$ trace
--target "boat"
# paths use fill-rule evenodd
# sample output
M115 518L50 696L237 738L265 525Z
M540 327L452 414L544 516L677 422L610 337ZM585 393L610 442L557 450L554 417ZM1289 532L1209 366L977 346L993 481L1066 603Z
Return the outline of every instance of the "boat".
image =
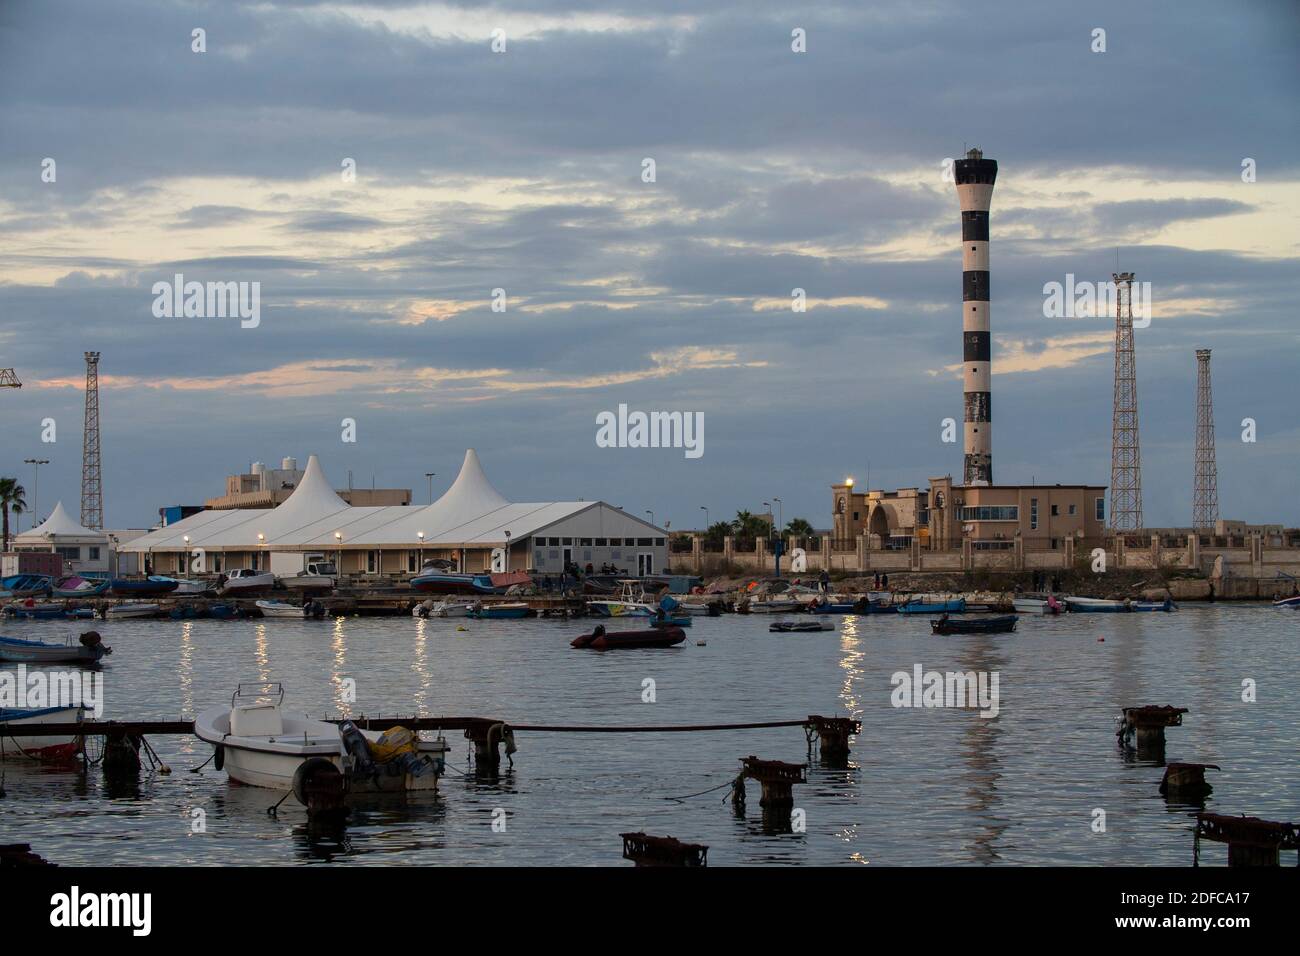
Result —
M707 603L684 602L679 602L678 611L693 616L720 616L724 609L724 605L720 600Z
M809 613L821 615L838 614L870 613L869 609L873 606L881 606L879 601L872 600L866 596L855 601L833 601L829 600L813 604L807 608Z
M216 586L214 582L190 579L173 579L177 581L177 586L172 593L176 595L184 595L193 596L216 593Z
M951 618L946 614L941 618L931 621L932 632L937 635L966 634L1010 633L1016 629L1017 617L1013 615L973 618Z
M966 603L964 598L939 602L927 602L920 600L909 601L897 607L897 612L904 614L929 614L964 613L966 609Z
M170 593L177 589L178 583L175 579L159 576L151 576L141 579L133 579L115 578L110 580L108 591L115 596L139 597L148 596L158 596Z
M467 616L480 619L514 619L527 617L530 612L529 604L522 602L505 603L484 605L480 603L472 607L468 612Z
M49 575L29 574L17 574L0 579L0 596L15 598L36 597L50 593L52 586L52 579Z
M305 569L293 575L281 576L278 580L283 587L295 590L331 590L337 586L337 569L333 562L317 561L319 562L308 562Z
M1067 607L1071 613L1106 613L1127 612L1131 610L1130 602L1121 600L1110 600L1068 596L1064 599Z
M475 574L451 572L435 566L426 565L422 572L411 579L410 584L414 590L425 592L448 594L459 593L497 593L490 574Z
M25 620L64 620L80 618L92 618L94 613L92 608L68 608L64 603L33 603L28 598L29 603L6 605L3 609L4 616Z
M750 601L744 606L741 613L760 614L766 614L789 613L803 609L803 603L797 600L777 599Z
M606 632L603 625L597 625L593 632L578 637L571 641L571 647L601 650L631 648L669 647L682 643L685 639L685 631L677 627L653 628L645 630L633 630Z
M112 652L110 647L104 645L98 632L90 631L80 635L75 644L70 635L61 643L45 642L0 636L0 662L11 663L61 663L94 664Z
M111 582L107 579L86 578L79 575L71 575L59 579L54 583L51 592L53 597L60 598L85 598L102 594L109 589Z
M1053 615L1062 613L1066 608L1054 596L1050 595L1046 598L1026 597L1017 597L1013 599L1013 607L1018 613L1032 614Z
M207 610L207 616L215 619L224 620L228 620L241 618L245 615L237 606L222 603L210 605Z
M0 759L21 758L52 762L72 761L82 748L82 735L74 734L63 736L24 736L22 730L23 724L81 723L84 719L84 709L80 706L32 708L14 708L0 707Z
M639 581L632 579L619 580L620 593L618 598L590 600L586 602L589 613L596 616L609 617L652 617L656 611L655 606L649 602Z
M255 605L265 617L288 618L303 620L308 619L322 619L326 613L324 605L317 601L308 601L301 605L295 605L280 601L266 600L256 600Z
M769 631L781 633L794 633L828 631L832 631L836 629L832 622L825 620L803 620L801 621L777 621L769 624Z
M223 575L224 579L217 589L217 593L224 595L234 592L274 588L275 578L273 573L268 571L262 572L252 569L235 569Z
M439 617L443 618L454 617L468 617L471 609L475 607L476 602L468 601L456 601L448 597L436 602L431 599L418 603L412 608L412 615L420 618Z
M210 708L197 715L194 725L195 735L216 748L216 768L225 770L230 779L242 784L293 793L305 805L305 789L316 772L342 773L349 793L403 792L436 790L438 777L443 773L449 745L440 735L435 741L423 741L417 734L398 726L382 733L358 729L350 720L339 724L311 719L283 709L284 691L280 684L238 684L230 704Z
M1296 609L1300 610L1300 595L1295 595L1290 597L1277 599L1272 602L1273 608Z
M1162 601L1132 601L1129 608L1134 612L1172 612L1178 609L1174 601L1170 597Z
M658 628L671 627L688 627L692 626L692 620L690 616L685 614L681 614L663 615L657 614L650 622L650 626Z
M103 613L104 619L149 618L159 616L162 612L161 605L154 603L132 602L107 607Z

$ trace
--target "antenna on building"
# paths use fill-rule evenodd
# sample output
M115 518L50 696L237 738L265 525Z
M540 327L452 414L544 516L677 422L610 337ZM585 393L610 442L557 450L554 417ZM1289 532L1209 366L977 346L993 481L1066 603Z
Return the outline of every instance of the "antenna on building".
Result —
M86 362L85 404L83 438L83 464L80 523L85 527L94 530L102 530L103 524L98 387L98 363L101 353L86 351L84 355Z
M1113 420L1112 433L1111 526L1115 531L1137 531L1143 527L1138 409L1132 315L1131 289L1135 274L1115 272L1113 276L1116 292L1116 317Z
M1197 349L1196 354L1198 365L1197 403L1193 513L1193 527L1196 531L1213 530L1219 517L1217 490L1217 474L1210 366L1211 349Z

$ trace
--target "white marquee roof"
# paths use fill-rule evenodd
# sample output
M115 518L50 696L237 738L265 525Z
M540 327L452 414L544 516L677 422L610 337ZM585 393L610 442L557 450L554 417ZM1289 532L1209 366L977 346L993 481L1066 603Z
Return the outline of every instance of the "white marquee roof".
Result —
M489 481L474 450L469 448L456 481L436 502L418 509L407 506L350 507L333 491L315 455L310 457L302 480L287 500L274 509L205 510L123 545L121 550L134 552L187 550L197 548L216 550L256 549L261 544L271 550L306 550L342 547L407 548L420 546L429 547L486 547L504 543L507 531L514 541L592 508L602 507L662 536L661 530L599 502L511 503Z
M16 544L47 543L48 536L63 537L80 537L106 540L106 535L102 532L86 528L68 514L60 501L42 524L18 535L13 539Z

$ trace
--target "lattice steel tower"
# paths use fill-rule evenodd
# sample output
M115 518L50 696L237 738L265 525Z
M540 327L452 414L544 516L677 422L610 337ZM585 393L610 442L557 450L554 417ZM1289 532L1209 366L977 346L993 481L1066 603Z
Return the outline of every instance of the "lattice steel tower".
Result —
M103 523L98 388L98 370L99 352L84 352L87 365L85 396L85 410L83 440L83 464L80 523L85 527L94 530L102 530Z
M1116 316L1113 418L1110 526L1114 531L1136 531L1143 527L1138 413L1131 292L1135 275L1131 273L1114 273L1113 278L1116 290L1117 312Z
M1197 409L1193 514L1193 528L1198 531L1213 530L1219 517L1217 493L1217 474L1210 366L1211 349L1197 349L1196 354L1198 365Z

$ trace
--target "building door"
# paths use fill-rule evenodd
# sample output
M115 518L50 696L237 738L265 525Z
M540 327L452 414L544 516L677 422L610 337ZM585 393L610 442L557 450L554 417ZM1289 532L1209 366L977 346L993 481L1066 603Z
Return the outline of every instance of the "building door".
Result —
M647 552L639 552L637 558L638 576L647 576L654 573L653 562L654 554Z
M562 553L563 557L563 570L567 571L572 560L572 556L573 552L571 548L564 548Z

